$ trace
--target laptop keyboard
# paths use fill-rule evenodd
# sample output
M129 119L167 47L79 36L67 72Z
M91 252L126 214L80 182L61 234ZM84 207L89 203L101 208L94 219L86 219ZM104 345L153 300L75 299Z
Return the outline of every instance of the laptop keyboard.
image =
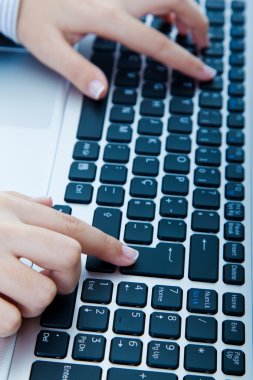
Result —
M121 276L119 282L114 283L114 272L119 273L116 267L92 257L87 258L86 267L89 276L81 284L81 304L75 321L73 317L78 290L67 296L58 296L41 317L42 329L38 335L34 354L41 359L33 363L30 380L50 379L137 380L220 380L228 376L247 376L244 346L247 327L244 322L245 306L244 284L250 279L245 278L244 183L245 178L244 123L245 5L243 1L206 0L205 8L210 21L210 47L201 53L204 61L217 70L218 74L212 82L199 84L190 78L114 43L100 38L95 39L91 60L103 69L112 85L109 97L97 103L84 98L77 134L65 197L66 204L96 204L93 221L94 226L138 249L139 257L135 265L119 269ZM193 53L198 53L189 37L175 36L175 31L159 19L147 17L143 20L169 37L175 37L177 42ZM59 205L55 209L71 214L71 206ZM75 323L78 331L74 337L67 331ZM106 373L100 365L105 361L110 364ZM71 351L72 363L63 361ZM104 161L102 167L96 165L99 157ZM156 279L151 288L147 277ZM225 41L229 41L229 52L224 49ZM215 286L223 283L223 293ZM178 371L180 364L183 368L183 378ZM132 123L137 120L137 130L133 130ZM149 370L141 368L143 363L148 366ZM230 25L225 24L229 13ZM100 144L105 137L106 145Z

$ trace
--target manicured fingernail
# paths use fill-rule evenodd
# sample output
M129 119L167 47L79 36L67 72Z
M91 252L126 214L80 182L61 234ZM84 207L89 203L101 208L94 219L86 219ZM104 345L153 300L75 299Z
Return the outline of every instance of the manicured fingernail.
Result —
M204 65L202 71L202 76L201 80L202 78L205 79L212 79L217 75L217 71L213 68L207 65Z
M105 89L105 85L103 84L98 80L94 80L90 82L88 86L88 92L90 96L94 99L98 100Z
M125 257L133 261L136 261L139 255L139 252L136 250L129 247L125 245L123 245L122 248L122 252Z
M49 196L43 196L45 197L42 196L40 197L34 197L33 199L38 202L43 201L51 201L52 203L52 198Z

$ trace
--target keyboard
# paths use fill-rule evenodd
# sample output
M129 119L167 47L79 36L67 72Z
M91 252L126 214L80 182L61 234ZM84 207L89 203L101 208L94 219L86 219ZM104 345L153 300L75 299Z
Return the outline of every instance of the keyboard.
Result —
M92 225L139 250L139 258L134 266L119 268L92 257L84 259L83 275L76 290L70 295L57 297L42 315L34 348L34 359L31 365L30 380L55 379L120 380L204 380L251 379L252 343L252 304L246 300L252 296L250 282L250 238L248 234L249 216L246 206L249 169L245 133L245 70L246 2L240 1L207 0L202 4L210 21L210 46L200 53L203 60L218 71L213 82L201 83L113 42L98 37L94 39L91 60L104 71L111 85L108 97L96 103L84 97L76 137L63 203L54 206L58 211L70 214L77 206L84 213L90 206L94 211ZM177 35L176 30L157 17L147 16L141 20L173 39L194 54L199 54L190 38Z

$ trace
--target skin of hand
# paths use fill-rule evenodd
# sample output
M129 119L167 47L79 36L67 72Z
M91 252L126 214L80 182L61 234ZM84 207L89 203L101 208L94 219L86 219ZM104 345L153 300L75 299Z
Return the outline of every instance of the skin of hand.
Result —
M198 48L205 48L208 44L208 21L194 0L80 0L21 0L17 29L18 40L36 57L45 64L62 75L76 86L81 92L94 99L102 98L107 92L108 84L104 73L78 53L72 46L87 34L94 33L105 38L118 41L129 48L133 50L151 57L164 64L200 80L211 80L217 72L205 64L171 40L157 31L143 24L139 19L142 15L151 14L160 16L175 23L180 33L185 34L189 32Z
M71 216L59 212L52 208L52 202L50 198L32 198L16 193L2 193L0 195L0 243L1 247L0 262L0 337L6 337L16 332L19 328L23 317L28 318L38 316L52 301L57 293L66 294L74 290L79 279L81 270L81 251L99 258L120 266L130 265L134 263L138 256L138 252L124 245L117 240L105 234L99 230ZM45 269L39 273L22 262L19 258L25 258Z

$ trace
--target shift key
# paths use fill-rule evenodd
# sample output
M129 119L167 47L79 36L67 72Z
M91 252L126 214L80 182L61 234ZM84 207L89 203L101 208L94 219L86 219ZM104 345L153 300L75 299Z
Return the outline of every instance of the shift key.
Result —
M214 283L218 281L218 274L219 252L219 240L216 236L200 234L196 234L191 236L190 251L189 272L189 276L190 280L194 281L198 281Z

